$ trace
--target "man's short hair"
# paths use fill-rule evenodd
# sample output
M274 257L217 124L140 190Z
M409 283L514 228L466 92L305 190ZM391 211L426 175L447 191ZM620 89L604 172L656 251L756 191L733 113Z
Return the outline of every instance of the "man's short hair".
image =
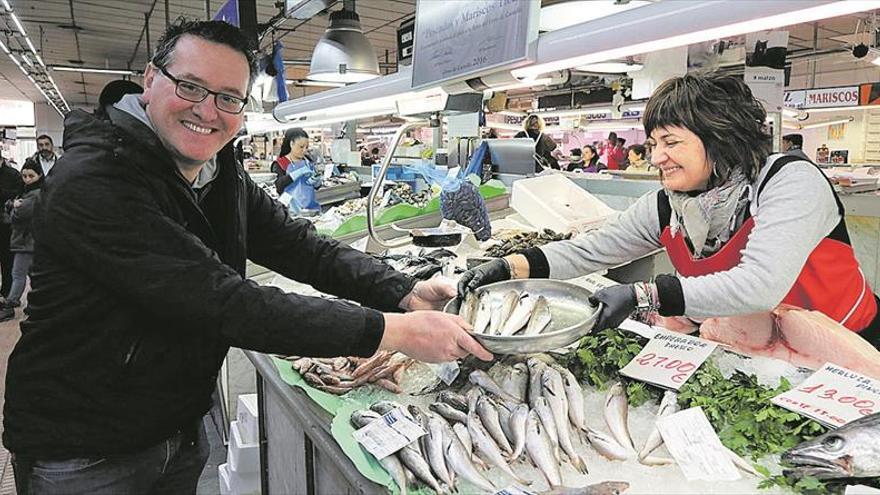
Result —
M618 146L622 147L625 145L626 141L626 139L624 138L617 138L616 141Z
M172 62L174 48L181 37L188 35L197 37L215 43L221 44L236 50L245 56L249 69L249 75L248 94L257 73L256 54L252 43L239 28L222 21L208 21L190 20L180 17L168 27L163 35L159 40L154 54L151 63L158 68L165 67Z
M50 144L54 145L53 139L48 135L44 134L40 135L36 138L36 141L43 140L47 140L51 143Z
M794 133L792 134L783 135L782 140L790 142L793 146L803 147L803 135Z

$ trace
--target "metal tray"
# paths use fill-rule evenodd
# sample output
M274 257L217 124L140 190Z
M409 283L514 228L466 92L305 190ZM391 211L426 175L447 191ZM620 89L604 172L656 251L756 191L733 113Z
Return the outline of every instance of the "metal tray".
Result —
M483 286L476 290L477 297L489 291L490 297L501 297L510 290L524 291L534 295L544 295L550 303L552 319L549 327L541 334L529 336L520 335L506 336L472 334L488 351L498 354L526 354L551 351L572 344L592 331L602 305L597 307L590 304L588 300L592 292L582 287L568 282L548 279L519 279L500 282ZM457 313L458 305L455 299L445 305L444 312Z

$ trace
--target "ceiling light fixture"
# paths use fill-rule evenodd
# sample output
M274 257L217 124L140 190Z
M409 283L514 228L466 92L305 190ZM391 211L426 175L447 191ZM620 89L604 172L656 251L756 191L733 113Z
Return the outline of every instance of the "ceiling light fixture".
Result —
M541 86L545 86L551 83L553 79L549 78L541 78L525 80L518 83L514 83L491 88L485 91L490 92L495 92L516 89L524 89Z
M540 31L551 31L567 27L647 5L652 2L641 0L632 0L628 2L620 2L613 0L571 0L557 3L541 8L540 15Z
M833 1L811 0L777 0L773 2L754 0L715 0L698 2L666 1L652 3L636 10L618 13L606 19L590 21L564 29L544 34L538 38L535 64L514 70L511 74L520 78L535 77L546 72L565 69L723 38L730 37L880 8L880 1L866 0ZM627 40L621 44L620 34L623 30L628 33Z
M22 36L27 36L27 35L23 27L18 18L14 12L10 12L10 15L16 28L20 32Z
M301 80L287 80L284 82L288 85L306 86L315 87L334 87L332 88L344 87L346 84L342 82L319 81Z
M47 67L54 71L70 72L89 73L125 75L140 75L137 71L125 69L111 69L83 67L64 66L58 65L51 65Z
M819 128L839 124L852 122L854 120L853 116L848 118L832 120L828 121L802 125L797 126L800 129L808 129Z
M310 69L307 79L317 81L355 83L379 77L379 64L372 46L364 34L354 7L354 0L345 0L343 9L330 14L330 25L316 45L311 58Z
M611 61L607 62L602 62L576 67L575 70L589 72L618 74L621 73L635 72L643 69L643 65L635 63L622 61Z
M11 11L12 10L10 5L7 0L2 0L2 3L5 8L7 11Z

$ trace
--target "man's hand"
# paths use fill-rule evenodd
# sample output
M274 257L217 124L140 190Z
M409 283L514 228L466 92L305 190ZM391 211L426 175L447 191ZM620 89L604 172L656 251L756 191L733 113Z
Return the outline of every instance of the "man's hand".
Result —
M401 352L412 358L425 362L434 363L454 361L471 354L485 361L491 361L494 357L467 333L471 328L460 316L433 311L417 311L406 314L398 314L386 313L384 334L379 346L379 350L392 350Z
M447 279L439 277L435 277L428 280L418 282L410 293L405 296L401 301L400 308L407 311L426 310L442 310L444 306L448 301L456 296L456 290L453 284Z
M609 328L617 328L636 309L637 303L635 291L632 285L615 285L598 291L594 294L589 299L592 304L604 303L604 306L599 316L594 328L597 330L603 330Z
M509 264L505 259L499 258L480 265L463 273L458 283L458 295L462 297L468 292L488 284L511 279L511 273Z

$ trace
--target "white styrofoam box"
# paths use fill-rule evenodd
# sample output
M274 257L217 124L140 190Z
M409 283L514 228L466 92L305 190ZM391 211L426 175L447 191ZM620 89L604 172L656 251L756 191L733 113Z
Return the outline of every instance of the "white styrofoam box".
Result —
M237 407L237 419L243 442L247 444L258 443L259 439L258 410L257 394L245 394L238 396Z
M231 495L230 475L229 473L228 464L225 463L218 466L218 470L219 486L220 495Z
M261 484L259 472L251 473L237 473L229 468L225 464L220 467L226 466L226 473L228 481L229 495L261 495ZM221 478L221 490L224 483ZM220 472L222 477L223 471Z
M236 473L250 473L259 472L260 462L258 443L244 443L242 438L238 421L231 422L230 430L227 461L231 470Z
M532 178L514 181L510 206L537 229L548 228L561 233L572 231L581 232L601 226L608 217L617 214L614 210L567 178L559 174L553 174Z

